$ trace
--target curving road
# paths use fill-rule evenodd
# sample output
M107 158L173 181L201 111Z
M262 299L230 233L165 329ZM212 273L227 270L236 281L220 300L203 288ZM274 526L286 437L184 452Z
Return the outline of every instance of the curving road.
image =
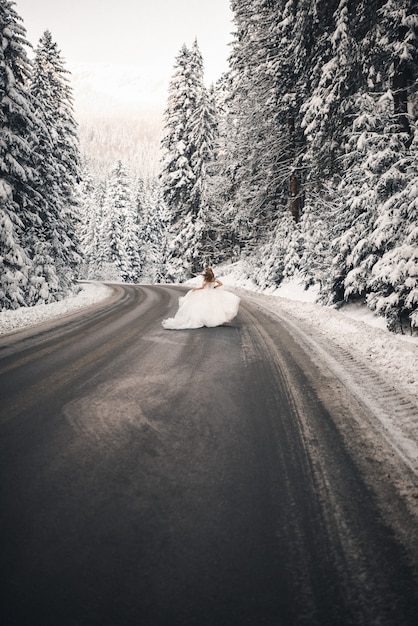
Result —
M111 299L86 311L0 340L0 461L1 623L5 626L415 626L418 613L418 567L415 520L388 484L365 474L365 464L358 459L348 431L336 426L348 412L363 410L346 396L315 356L298 343L285 324L243 300L238 317L229 326L189 331L165 331L160 322L175 310L180 288L165 286L117 286Z

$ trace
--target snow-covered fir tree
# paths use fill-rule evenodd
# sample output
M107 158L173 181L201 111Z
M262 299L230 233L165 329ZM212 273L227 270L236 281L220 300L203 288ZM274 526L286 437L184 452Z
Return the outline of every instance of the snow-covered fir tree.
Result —
M230 231L234 250L239 249L247 267L257 266L253 277L262 284L277 284L288 272L284 267L281 259L273 256L280 253L288 232L288 213L297 222L301 214L304 140L300 123L301 117L300 108L305 89L306 75L307 21L310 5L305 2L269 2L258 0L253 3L233 2L236 31L230 63L230 69L223 81L223 88L230 92L223 99L221 118L220 158L227 211L231 218ZM285 255L290 269L298 266L297 251L299 244L293 245L293 233L291 239L292 254ZM263 269L264 254L266 262Z
M154 180L139 180L137 194L137 204L139 231L139 246L143 262L141 277L142 282L158 283L166 281L168 253L168 238L169 216L167 207L163 199L160 185Z
M415 132L417 113L418 60L417 47L418 12L415 0L334 1L326 3L315 0L256 0L252 3L232 0L236 29L229 71L223 81L228 90L221 116L220 176L232 232L237 235L242 258L260 285L273 285L292 273L301 276L307 285L317 282L321 287L321 297L329 302L362 297L374 309L387 317L390 326L401 317L416 325L416 259L414 247L416 239L416 166ZM288 209L298 227L288 227Z
M41 128L34 111L33 101L26 88L31 70L25 47L29 45L25 38L26 32L12 2L1 0L0 5L0 182L0 272L2 277L0 288L0 308L16 308L27 304L29 285L29 272L32 266L26 233L39 226L40 218L38 209L40 197L36 187L33 157L38 148L37 134Z
M345 135L345 127L349 122L351 115L350 107L352 95L358 86L357 77L359 70L359 47L352 30L357 28L355 16L349 12L356 9L348 0L340 0L333 16L331 11L332 6L326 5L330 21L325 25L325 32L321 33L322 44L315 55L313 72L314 80L314 87L301 107L303 116L301 123L307 142L304 164L309 168L310 185L319 180L325 182L332 179L333 174L339 171L339 158L343 150L343 143Z
M86 279L93 278L97 278L96 270L98 265L103 265L99 261L99 248L101 237L102 211L103 209L103 188L94 178L87 161L85 161L82 170L82 179L80 185L80 211L79 232L80 246L82 251L83 261L80 271L80 277Z
M93 193L94 212L99 216L98 227L98 236L97 249L90 265L90 277L101 279L114 280L121 278L116 272L110 260L110 252L108 238L107 227L108 223L105 219L105 203L108 196L108 176L103 179L95 179L95 187Z
M1 0L0 5L1 51L1 135L1 177L0 228L2 279L0 294L1 306L12 308L60 299L74 290L78 264L80 260L77 236L78 206L77 186L79 179L79 155L76 124L73 115L71 91L60 54L49 32L45 33L37 47L33 64L29 63L25 50L25 31L11 1Z
M183 215L192 210L191 193L194 183L194 177L191 162L194 147L190 145L190 119L198 97L196 81L191 75L191 52L184 44L175 60L174 73L169 86L169 93L165 117L165 133L162 142L164 153L162 164L161 181L164 198L173 212L173 224Z
M138 272L139 260L136 256L137 246L137 233L133 216L134 208L134 200L130 175L123 163L118 160L107 182L103 208L103 220L101 232L102 243L100 252L105 264L99 269L106 273L112 266L116 276L123 280L133 280Z
M418 135L416 123L408 120L408 131L414 131L414 139L411 145L409 132L400 132L398 123L392 136L386 133L388 139L385 151L387 169L377 186L381 198L368 240L373 243L377 259L367 277L367 301L370 307L387 319L389 328L402 331L406 322L418 328ZM370 255L360 267L372 265ZM391 150L393 155L393 163L387 156ZM406 131L407 127L401 124Z
M217 124L213 98L203 84L203 60L196 40L190 51L184 44L176 58L174 75L170 83L169 95L165 119L165 134L162 144L164 155L162 165L161 180L164 198L170 213L169 276L173 279L183 279L188 277L204 263L204 251L207 229L203 222L207 211L207 202L206 189L208 172L206 167L214 158L217 129Z
M194 152L192 158L192 164L195 180L192 192L192 197L195 204L198 208L196 217L202 224L202 239L195 242L202 249L195 260L196 263L203 254L209 255L210 223L210 216L211 208L208 195L208 187L211 171L215 166L218 137L218 121L213 86L209 89L202 89L191 123L191 140L194 146Z
M80 180L80 157L76 124L73 113L72 92L60 52L49 31L45 31L36 49L30 86L30 92L36 102L37 114L42 124L39 136L38 152L32 158L36 168L38 184L42 195L40 224L29 232L31 246L39 252L33 254L33 274L30 278L30 303L50 302L68 295L74 288L78 267L81 260L77 232L79 212L78 184ZM49 267L45 266L45 254L53 261ZM49 278L42 277L41 264ZM40 266L38 258L40 252L42 261Z
M132 174L126 164L119 161L108 171L99 172L95 162L92 168L90 162L86 159L83 170L83 180L79 190L82 201L82 216L80 232L84 262L81 274L83 278L137 282L162 282L166 275L168 214L162 195L161 187L155 177L143 178L138 174Z
M321 292L325 292L325 283L329 281L329 276L331 253L331 235L334 225L339 223L340 211L334 204L334 190L327 191L326 187L321 187L321 202L315 202L311 204L305 204L304 209L299 225L300 231L298 273L306 289L317 284Z

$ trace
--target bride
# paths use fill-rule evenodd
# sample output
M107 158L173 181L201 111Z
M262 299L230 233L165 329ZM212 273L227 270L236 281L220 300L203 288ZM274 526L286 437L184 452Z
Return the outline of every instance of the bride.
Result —
M203 273L203 282L201 286L191 290L183 297L179 298L179 308L174 318L165 319L162 324L165 329L190 329L204 327L215 327L231 321L237 314L240 300L238 296L221 288L223 283L215 277L211 268L206 268Z

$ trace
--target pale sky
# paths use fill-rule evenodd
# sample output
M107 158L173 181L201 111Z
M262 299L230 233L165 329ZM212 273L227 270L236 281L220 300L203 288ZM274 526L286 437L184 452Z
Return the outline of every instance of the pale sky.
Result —
M76 109L83 111L98 108L135 105L148 109L155 107L164 108L167 94L168 81L172 75L175 58L183 43L190 47L196 37L204 60L205 80L207 84L217 80L226 69L234 27L228 0L15 0L15 9L22 19L27 32L27 39L35 48L45 29L49 29L64 58L66 69L71 70Z

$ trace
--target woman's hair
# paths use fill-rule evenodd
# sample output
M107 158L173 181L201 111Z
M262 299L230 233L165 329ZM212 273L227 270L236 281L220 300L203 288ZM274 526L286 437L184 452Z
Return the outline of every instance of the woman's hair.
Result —
M213 271L209 266L207 269L206 267L203 273L204 280L207 282L212 282L216 279L215 278Z

